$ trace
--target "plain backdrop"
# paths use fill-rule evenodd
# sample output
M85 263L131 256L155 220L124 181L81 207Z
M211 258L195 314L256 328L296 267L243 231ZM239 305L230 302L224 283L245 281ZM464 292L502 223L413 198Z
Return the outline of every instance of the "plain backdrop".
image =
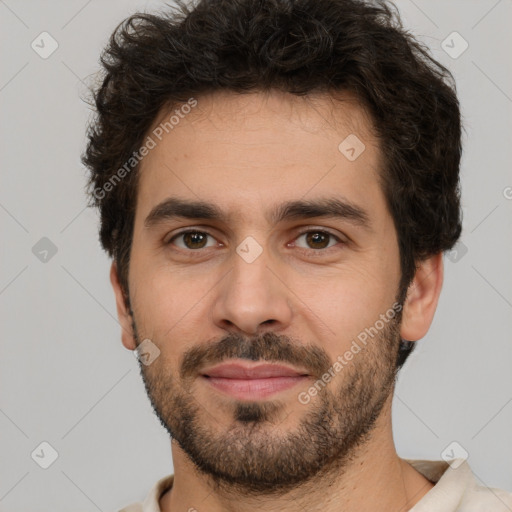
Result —
M114 511L126 504L144 498L157 479L173 472L169 437L153 413L143 387L135 357L121 345L113 295L108 276L110 263L97 241L97 213L85 207L85 171L80 162L90 110L81 98L86 93L85 80L98 70L99 55L114 27L135 11L160 9L164 3L134 0L42 1L0 0L1 75L0 82L1 131L0 136L1 175L0 200L1 244L0 289L1 326L0 363L0 512ZM393 406L394 432L398 453L405 458L441 459L444 453L466 454L480 484L512 490L512 346L510 333L512 326L512 190L511 159L512 86L510 61L512 5L511 0L447 1L403 0L398 2L406 27L430 47L434 56L450 68L456 79L465 124L464 151L461 172L464 217L462 238L456 252L445 255L445 282L433 325L401 372ZM53 39L59 47L45 59L40 52L52 50ZM58 457L46 470L40 466L53 458Z

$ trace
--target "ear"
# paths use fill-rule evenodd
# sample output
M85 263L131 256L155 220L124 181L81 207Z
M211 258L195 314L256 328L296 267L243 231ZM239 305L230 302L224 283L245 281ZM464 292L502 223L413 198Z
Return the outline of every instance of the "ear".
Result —
M442 251L420 262L415 274L415 276L408 289L404 305L401 328L400 332L402 339L410 341L416 341L425 336L432 322L437 306L443 282L443 262Z
M132 320L129 309L127 307L123 290L119 280L118 269L115 261L112 262L110 273L110 279L116 298L116 305L118 317L122 330L122 342L125 347L130 350L134 350L137 348L132 327Z

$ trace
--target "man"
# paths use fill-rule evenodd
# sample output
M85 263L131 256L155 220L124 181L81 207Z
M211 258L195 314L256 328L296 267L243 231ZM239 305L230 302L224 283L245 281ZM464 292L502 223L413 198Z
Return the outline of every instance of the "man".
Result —
M90 168L90 197L101 213L101 242L113 260L111 275L125 348L137 351L142 377L155 412L171 437L174 473L158 481L144 502L126 507L123 511L363 511L512 511L512 494L478 486L466 461L413 461L400 458L393 444L391 406L397 374L417 341L426 334L434 316L443 281L443 252L453 247L461 232L459 178L461 125L458 103L449 72L400 28L399 19L391 4L350 0L202 0L193 9L181 4L178 13L133 15L116 29L102 58L106 76L95 94L98 116L90 128L84 163Z

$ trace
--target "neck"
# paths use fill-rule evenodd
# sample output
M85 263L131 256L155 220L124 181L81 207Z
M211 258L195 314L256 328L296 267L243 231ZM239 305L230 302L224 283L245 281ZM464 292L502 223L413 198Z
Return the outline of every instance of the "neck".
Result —
M384 408L375 428L366 443L354 453L349 464L329 477L309 482L277 497L269 496L253 497L218 490L207 475L200 473L174 440L171 445L174 465L174 481L172 489L161 498L160 505L162 512L173 512L179 510L218 512L254 512L264 510L271 512L299 512L305 510L322 510L322 512L375 512L392 510L396 512L405 512L412 508L434 485L397 455L393 440L391 425L390 402Z

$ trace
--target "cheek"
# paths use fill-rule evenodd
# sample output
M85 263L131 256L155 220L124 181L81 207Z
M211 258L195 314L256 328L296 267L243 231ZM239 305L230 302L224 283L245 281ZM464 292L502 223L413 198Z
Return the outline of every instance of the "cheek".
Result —
M394 298L392 287L383 278L378 267L370 266L366 269L355 267L338 269L326 275L307 278L296 279L291 287L299 300L294 300L299 309L297 314L305 320L313 330L317 339L322 341L324 348L334 357L350 345L352 339L356 338L358 334L366 328L373 325L380 315L385 312L392 305Z
M170 326L183 316L189 294L183 292L184 288L180 286L179 278L171 273L164 265L155 263L155 258L145 254L136 255L132 254L132 260L130 266L130 290L133 301L137 308L139 320L149 328L156 329L160 332L162 328Z
M182 270L159 263L148 266L149 257L145 260L145 264L139 264L144 261L142 256L138 261L134 260L131 277L134 290L132 297L133 304L140 330L145 336L158 341L167 354L179 354L191 346L191 342L195 344L208 338L208 327L211 327L211 305L208 301L207 291L212 289L218 281L215 273L211 271L200 275L196 272Z

